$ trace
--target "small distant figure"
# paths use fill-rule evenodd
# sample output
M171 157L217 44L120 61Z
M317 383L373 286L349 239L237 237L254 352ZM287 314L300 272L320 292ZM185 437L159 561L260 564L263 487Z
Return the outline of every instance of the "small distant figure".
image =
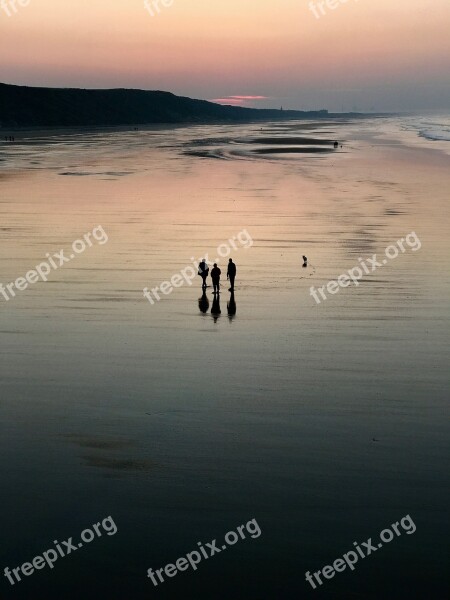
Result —
M304 254L303 256L303 264L303 268L306 268L308 265L308 260L306 256Z
M211 271L211 276L213 284L213 294L220 293L220 282L221 270L218 268L217 263L214 263L213 269Z
M337 149L339 145L338 141L335 141L334 144L334 148Z
M236 265L231 258L229 260L227 272L227 278L230 282L231 287L230 287L229 291L234 291L234 286L237 269Z
M206 284L206 280L209 272L209 268L205 260L206 259L202 259L202 262L199 264L198 271L199 276L202 278L202 289L206 289L207 285Z

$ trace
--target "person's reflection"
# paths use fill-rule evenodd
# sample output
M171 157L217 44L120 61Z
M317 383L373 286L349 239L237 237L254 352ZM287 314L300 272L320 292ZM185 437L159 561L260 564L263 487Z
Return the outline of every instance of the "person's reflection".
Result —
M201 298L199 298L198 303L199 309L202 313L206 314L208 312L209 308L209 301L206 294L206 289L203 289L203 294Z
M211 310L211 314L213 315L215 323L221 314L220 301L220 295L221 294L217 293L214 295L213 304Z
M230 299L227 303L228 314L230 322L232 320L236 314L236 308L235 295L233 290L230 295Z

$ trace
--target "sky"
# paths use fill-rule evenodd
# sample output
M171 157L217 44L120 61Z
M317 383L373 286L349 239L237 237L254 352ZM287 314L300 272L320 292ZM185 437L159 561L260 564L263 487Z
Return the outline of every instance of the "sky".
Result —
M450 0L69 0L0 0L0 82L20 85L97 88L123 87L166 90L180 95L245 106L309 109L380 111L448 111L450 107Z

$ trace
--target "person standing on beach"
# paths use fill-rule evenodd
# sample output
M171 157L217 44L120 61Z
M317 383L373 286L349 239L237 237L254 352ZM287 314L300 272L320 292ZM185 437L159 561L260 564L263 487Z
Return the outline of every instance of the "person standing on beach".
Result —
M200 264L199 263L198 273L199 275L202 279L202 289L206 289L207 285L206 284L206 280L209 272L209 268L204 258Z
M212 270L211 269L211 274L213 285L214 290L213 293L216 294L216 289L218 294L219 292L220 294L220 282L221 270L218 268L217 263L214 263L214 266Z
M227 279L229 279L230 283L231 284L230 291L234 291L234 284L237 270L236 265L231 258L229 260L227 274Z

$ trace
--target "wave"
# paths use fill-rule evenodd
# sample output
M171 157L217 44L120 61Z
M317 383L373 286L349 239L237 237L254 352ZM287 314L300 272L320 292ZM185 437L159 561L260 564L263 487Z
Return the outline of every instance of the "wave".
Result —
M450 141L450 117L446 116L441 117L423 118L410 124L417 132L418 136L433 141Z
M430 140L437 141L450 141L450 129L447 130L443 129L426 129L418 131L420 136Z

